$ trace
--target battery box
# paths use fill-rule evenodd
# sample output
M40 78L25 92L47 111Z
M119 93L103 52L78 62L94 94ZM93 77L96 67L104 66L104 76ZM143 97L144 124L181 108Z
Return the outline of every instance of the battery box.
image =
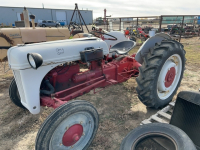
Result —
M89 48L88 48L83 51L80 52L81 57L81 61L84 63L89 62L96 60L100 60L103 59L104 55L103 54L103 49L101 48L94 49L93 47Z

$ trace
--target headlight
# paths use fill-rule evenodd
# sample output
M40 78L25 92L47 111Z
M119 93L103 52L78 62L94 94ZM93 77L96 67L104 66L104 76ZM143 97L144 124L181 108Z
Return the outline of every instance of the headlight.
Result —
M41 55L37 53L28 53L27 56L28 61L30 65L33 69L36 69L42 65L43 61L43 59Z

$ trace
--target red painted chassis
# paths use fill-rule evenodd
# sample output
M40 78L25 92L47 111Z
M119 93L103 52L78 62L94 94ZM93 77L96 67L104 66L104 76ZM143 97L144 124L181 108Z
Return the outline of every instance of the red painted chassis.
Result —
M49 79L51 83L55 89L55 93L48 96L42 95L40 98L41 106L45 106L54 108L54 109L64 104L70 100L76 97L80 96L93 90L95 91L96 88L103 88L107 86L123 82L133 77L137 77L139 73L138 69L140 65L135 59L135 53L131 56L120 56L114 59L108 58L108 56L103 60L96 61L92 61L89 66L88 70L84 72L80 72L80 66L81 62L75 62L72 64L68 65L63 68L63 66L56 67L47 74L44 79ZM109 62L106 60L110 60Z

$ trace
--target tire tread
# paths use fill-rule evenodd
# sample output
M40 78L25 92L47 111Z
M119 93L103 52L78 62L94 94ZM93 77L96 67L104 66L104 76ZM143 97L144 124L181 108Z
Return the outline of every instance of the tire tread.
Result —
M181 51L181 52L184 56L184 60L182 60L185 65L186 58L185 60L185 50L183 49L183 45L176 41L172 40L165 40L160 43L156 43L154 47L149 49L149 53L143 57L144 62L143 63L141 67L139 67L139 75L136 79L138 85L136 88L137 94L138 92L138 97L142 103L146 105L147 107L160 108L165 106L166 105L161 105L155 102L155 95L152 94L152 91L156 89L152 87L152 86L154 82L154 78L155 78L158 71L159 71L158 68L159 67L162 60L169 52L169 51L173 51L174 49L178 50L177 49ZM152 70L152 68L154 73L150 74L148 74L148 71ZM177 86L178 88L180 85L180 81ZM177 89L176 87L174 95L176 93ZM181 74L180 80L182 79L182 75ZM183 69L184 71L184 67L183 65ZM156 64L154 63L157 62Z

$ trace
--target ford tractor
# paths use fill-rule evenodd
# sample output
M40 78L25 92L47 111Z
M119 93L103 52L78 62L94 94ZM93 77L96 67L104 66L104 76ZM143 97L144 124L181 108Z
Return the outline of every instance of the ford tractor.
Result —
M42 106L51 107L55 109L52 113L45 121L38 132L36 140L36 150L84 150L88 148L96 134L98 127L99 120L97 111L89 102L82 100L77 100L69 101L75 98L98 88L102 88L124 82L133 77L136 77L137 85L137 89L138 96L142 103L148 107L157 108L163 107L171 101L179 86L183 75L185 64L185 51L182 44L172 40L169 35L162 33L155 35L145 41L136 54L128 55L129 51L133 49L136 45L135 41L128 40L123 33L116 31L110 32L102 32L94 33L95 36L90 36L82 38L72 39L31 44L26 44L15 46L9 49L7 54L8 58L9 66L13 71L14 77L10 85L9 94L13 103L20 107L25 108L33 114L39 114ZM84 63L88 68L86 71L80 70L80 68Z

